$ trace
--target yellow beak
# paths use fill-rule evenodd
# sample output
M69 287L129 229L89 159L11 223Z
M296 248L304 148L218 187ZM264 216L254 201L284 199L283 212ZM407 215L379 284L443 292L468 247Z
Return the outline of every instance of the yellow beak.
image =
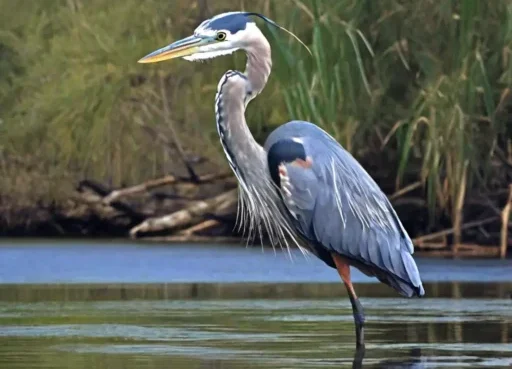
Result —
M200 46L206 43L206 39L199 38L194 36L190 36L153 52L140 59L137 63L153 63L180 57L191 55L197 52Z

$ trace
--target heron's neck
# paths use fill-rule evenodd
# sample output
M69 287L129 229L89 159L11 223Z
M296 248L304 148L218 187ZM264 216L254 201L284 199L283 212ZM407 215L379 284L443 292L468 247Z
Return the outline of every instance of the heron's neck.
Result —
M250 84L251 90L250 100L262 91L266 84L270 75L272 66L271 50L268 41L261 32L256 39L247 49L247 61L245 74L248 78Z
M258 144L250 131L245 119L245 109L248 103L262 91L266 84L271 71L271 54L269 45L263 34L255 35L259 30L251 33L254 37L247 48L247 63L245 73L230 71L226 72L219 83L216 99L216 111L217 125L220 139L229 163L239 182L241 199L239 214L244 224L249 226L249 238L254 230L258 230L260 237L264 228L273 244L277 240L278 244L289 246L286 237L290 237L300 248L299 239L290 222L289 216L280 200L279 195L275 188L268 171L267 155L263 147Z
M255 140L246 122L245 115L245 108L250 101L261 92L266 84L271 71L271 58L270 45L262 34L260 41L254 42L247 49L247 62L245 74L234 71L228 71L223 77L219 83L216 100L216 115L218 131L226 155L234 172L239 177L261 176L266 169L266 155L264 150Z

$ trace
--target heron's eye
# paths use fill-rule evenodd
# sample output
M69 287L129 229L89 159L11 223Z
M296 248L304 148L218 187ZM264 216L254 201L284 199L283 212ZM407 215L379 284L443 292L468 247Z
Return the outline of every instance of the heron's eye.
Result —
M226 33L224 32L218 32L216 36L216 40L219 41L224 41L226 38Z

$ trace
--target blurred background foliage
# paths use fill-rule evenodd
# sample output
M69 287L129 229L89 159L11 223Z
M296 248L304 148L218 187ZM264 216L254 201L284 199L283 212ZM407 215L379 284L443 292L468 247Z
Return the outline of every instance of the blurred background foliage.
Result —
M178 61L146 65L137 64L137 60L149 52L191 33L202 20L226 10L248 10L261 12L297 34L311 49L312 55L285 33L258 22L273 46L274 71L264 92L248 107L247 115L253 132L261 143L272 129L291 119L311 120L332 134L363 164L389 195L412 184L423 197L433 225L443 215L459 223L466 193L490 193L504 189L510 181L512 125L510 87L512 80L512 3L508 1L450 0L321 0L212 0L106 0L0 0L0 200L24 204L63 202L80 179L93 178L115 187L133 184L151 178L183 171L182 165L148 130L165 136L174 129L186 153L207 158L202 170L212 172L227 168L218 140L214 120L213 100L219 78L228 69L244 70L244 53L208 61L208 65Z

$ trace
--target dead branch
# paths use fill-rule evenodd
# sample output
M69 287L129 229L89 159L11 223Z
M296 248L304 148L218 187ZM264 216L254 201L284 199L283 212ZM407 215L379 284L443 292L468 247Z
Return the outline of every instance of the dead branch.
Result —
M422 250L418 251L415 255L433 257L431 256L444 257L451 257L455 256L460 257L496 257L499 253L498 247L482 246L471 244L460 244L457 254L455 254L453 250L446 249L428 250L430 251Z
M164 120L169 129L171 133L171 138L173 143L177 150L179 155L189 174L191 179L195 182L199 182L199 178L195 172L191 164L187 159L178 138L174 128L174 124L170 117L170 110L167 93L165 85L165 80L161 75L160 80L160 91L162 98L163 108L163 112Z
M391 195L389 197L390 200L392 200L404 195L405 194L418 188L421 186L421 182L419 181L416 182L411 184L397 191Z
M447 247L446 239L441 242L424 242L420 244L416 245L416 247L423 250L430 249L435 250L439 250L446 249Z
M504 259L506 257L508 242L508 226L510 215L512 204L512 183L509 186L509 194L507 202L503 209L501 218L502 218L501 238L500 243L500 258Z
M85 204L90 208L103 217L107 218L113 218L121 215L125 215L131 218L133 221L138 222L142 221L147 215L136 210L128 204L120 201L111 204L102 202L103 197L107 192L103 185L89 181L82 181L79 186L78 191L79 193L73 197L73 200Z
M168 175L161 178L149 180L140 184L130 187L110 192L107 196L103 198L103 204L109 204L120 199L121 198L148 191L155 188L180 182L189 182L190 179ZM219 174L211 174L203 175L198 177L199 183L207 183L227 178L232 174L229 172L224 172Z
M394 206L398 207L399 206L413 206L421 208L423 207L423 208L427 207L427 203L424 199L417 197L418 198L408 197L399 197L392 201L393 205Z
M413 244L420 246L426 241L434 240L439 237L449 235L454 233L456 229L452 228L436 232L413 239ZM460 226L460 230L462 230L471 228L490 223L497 220L499 218L495 216L480 220L469 222Z
M170 242L183 243L209 243L240 244L242 239L236 237L216 236L212 237L206 236L201 236L193 235L189 236L179 235L173 236L151 237L146 237L142 240L153 242L162 242L166 243Z
M154 140L160 142L169 157L175 157L175 150L179 150L174 144L168 137L169 135L162 131L161 127L151 126L146 124L141 118L136 116L134 119L137 124ZM206 158L200 156L188 154L186 156L186 160L190 165L195 164L201 163L207 160ZM151 112L150 114L146 105L142 105L142 111L148 115L148 119L151 119ZM154 112L162 116L164 116L159 112Z
M192 223L196 219L209 212L213 212L217 210L224 209L229 206L235 205L238 201L237 190L233 189L208 200L194 202L193 204L181 210L165 216L156 218L149 218L130 230L130 236L135 239L139 233L154 232L173 229L182 226Z
M102 197L106 195L109 191L106 186L96 181L90 180L83 180L78 183L77 189L79 192L83 192L89 190L93 192Z
M215 219L209 219L207 220L202 222L198 224L184 230L180 232L179 233L180 236L191 236L196 232L204 230L221 224L221 222Z
M497 148L496 148L494 152L496 155L496 156L501 162L505 167L505 169L509 170L512 174L512 161L511 163L505 154L501 149Z

